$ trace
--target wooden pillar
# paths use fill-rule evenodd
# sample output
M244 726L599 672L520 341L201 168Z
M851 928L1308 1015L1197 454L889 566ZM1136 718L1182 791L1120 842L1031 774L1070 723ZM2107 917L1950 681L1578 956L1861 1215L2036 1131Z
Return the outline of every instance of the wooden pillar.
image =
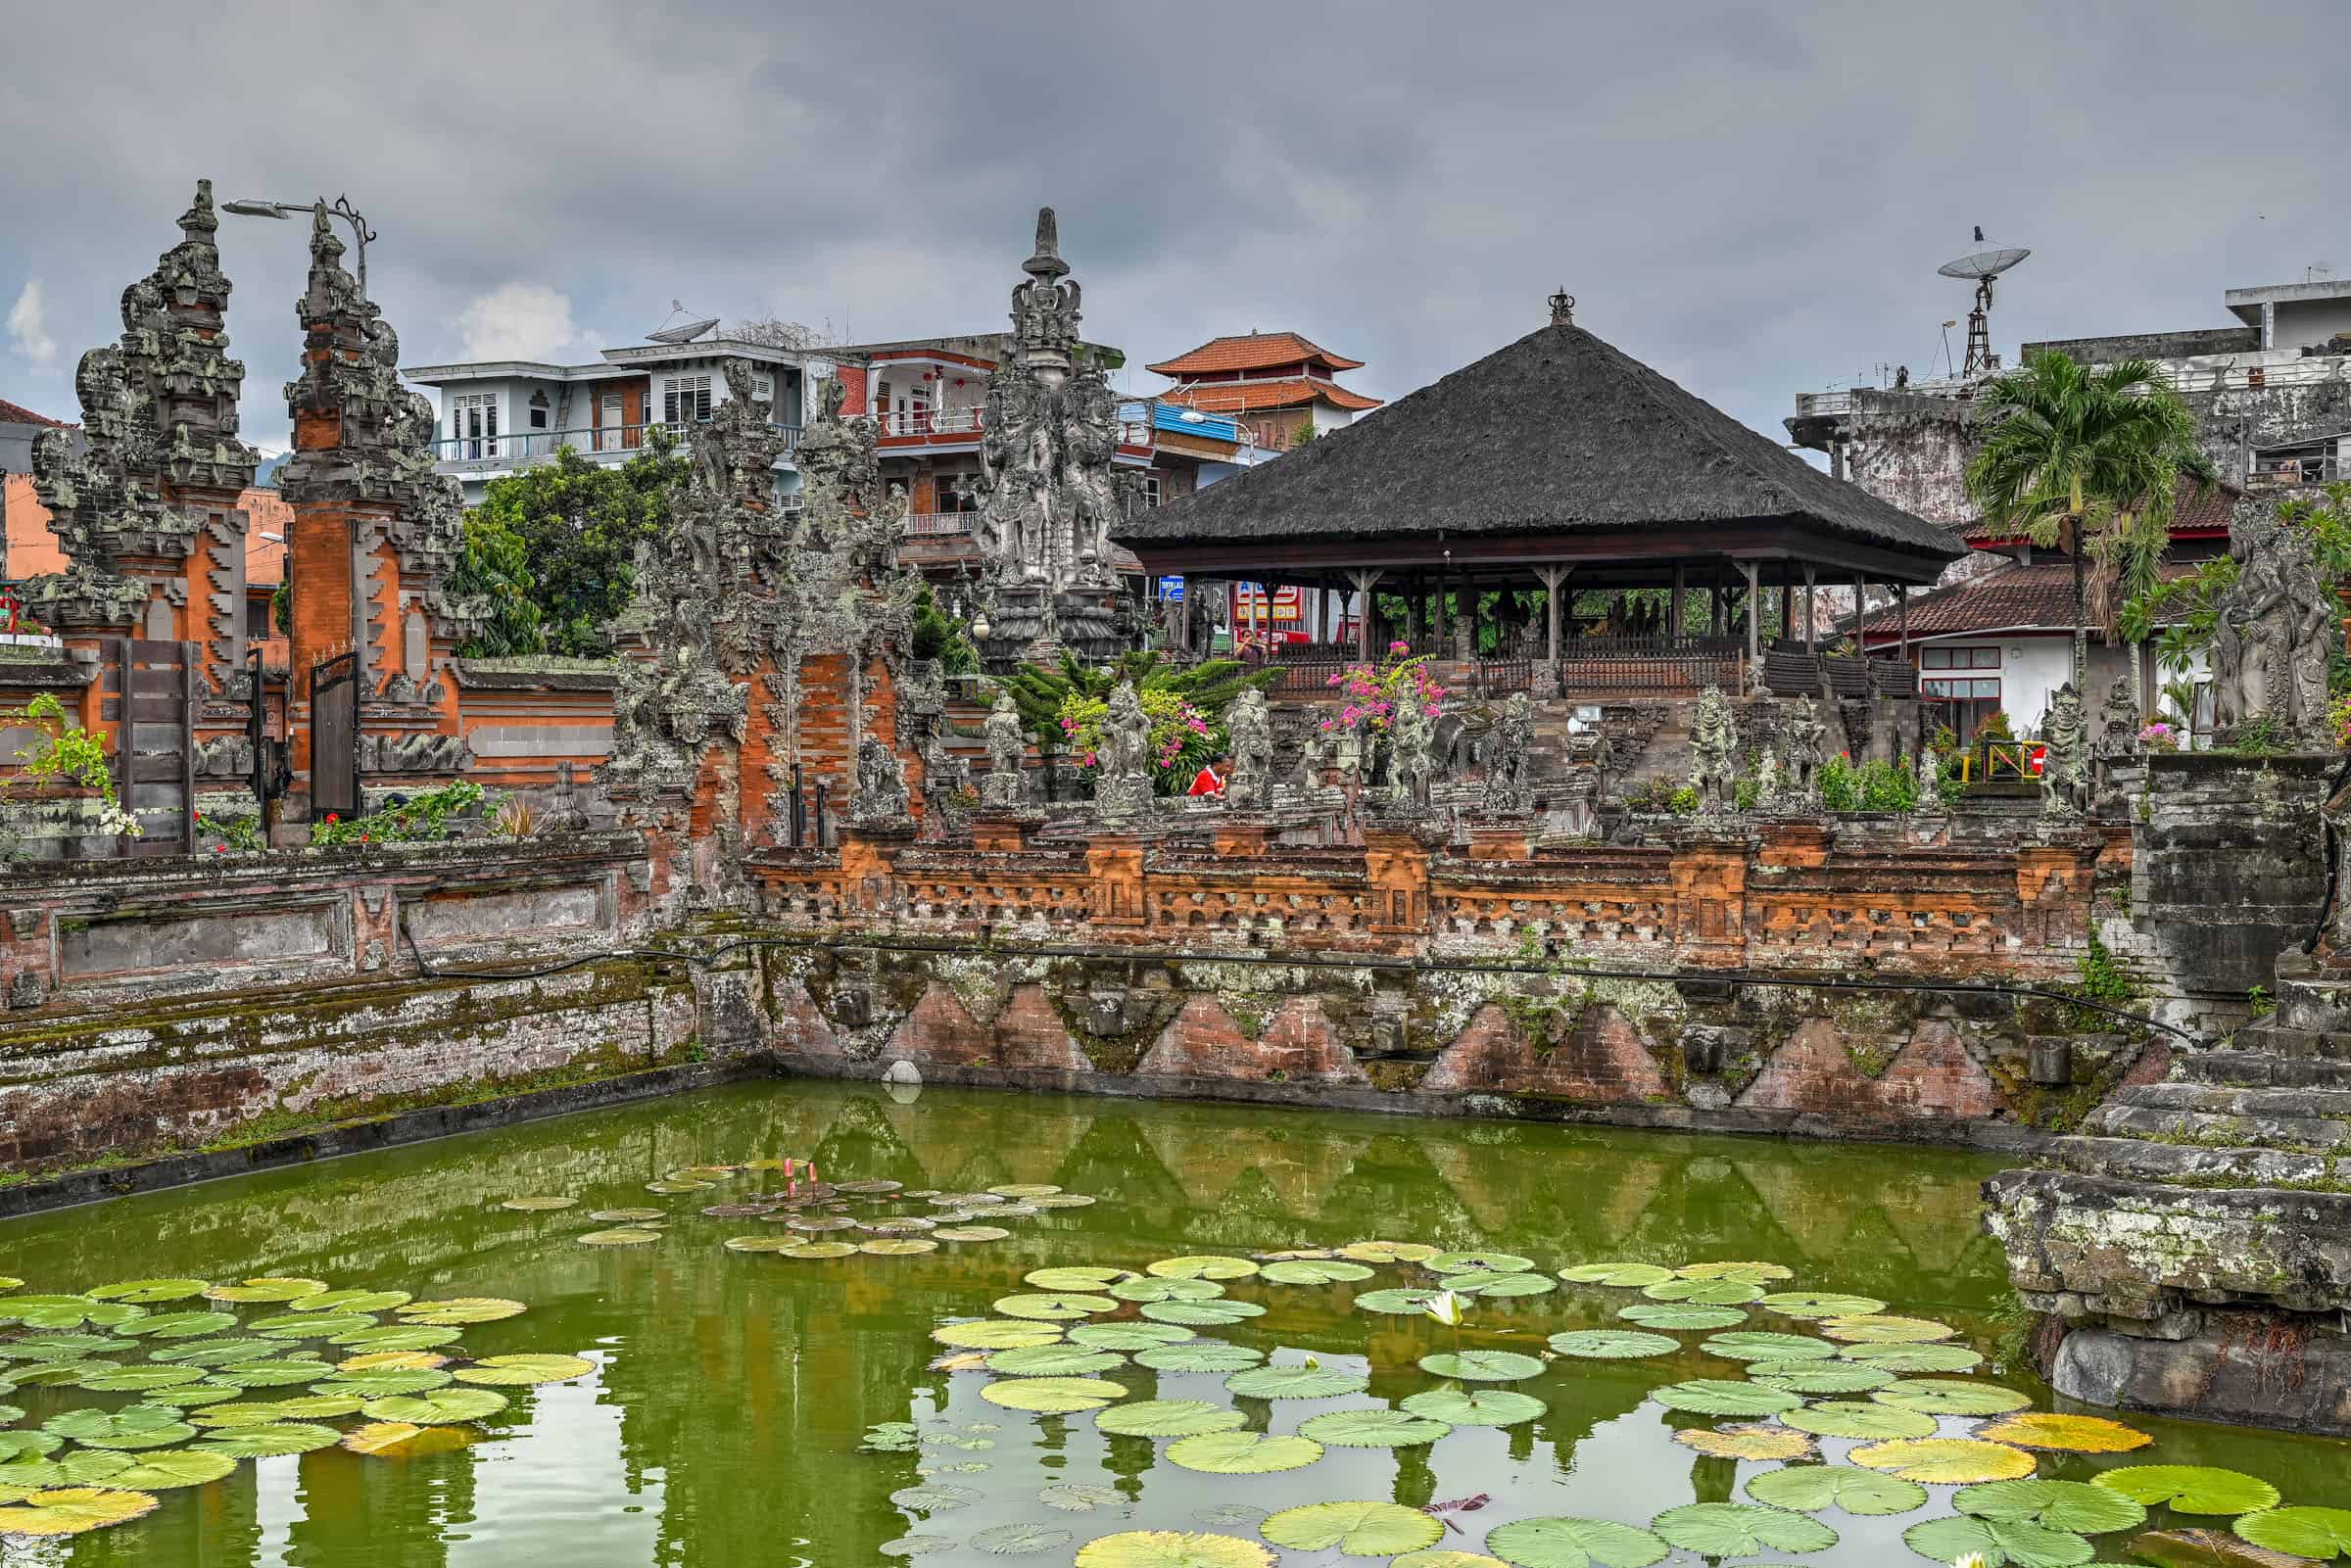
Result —
M1761 605L1759 591L1759 568L1755 560L1741 562L1748 596L1747 627L1748 657L1751 667L1760 654L1760 627Z
M1780 628L1779 637L1781 641L1792 641L1795 636L1795 596L1792 586L1794 578L1783 568L1782 598L1780 605Z
M1686 569L1683 563L1678 562L1673 566L1668 622L1665 632L1669 640L1680 636L1684 622Z
M1373 590L1384 574L1379 569L1352 569L1347 574L1358 596L1357 651L1360 660L1369 662L1371 655L1372 623L1374 615Z
M1723 574L1721 565L1717 562L1709 591L1709 635L1719 638L1725 631L1725 615Z
M1559 672L1561 649L1561 627L1563 615L1561 597L1573 568L1557 564L1537 566L1535 570L1546 592L1547 656L1544 670L1539 674L1537 686L1540 694L1557 695L1559 689Z
M1816 584L1815 569L1809 562L1803 566L1803 581L1804 593L1802 621L1805 650L1808 654L1817 653L1815 588Z
M1866 584L1864 577L1857 572L1853 578L1854 596L1854 645L1857 652L1866 653L1866 645L1862 633L1862 619L1865 599Z
M1910 654L1907 598L1907 584L1895 586L1897 602L1898 643L1899 656L1905 664L1909 662Z

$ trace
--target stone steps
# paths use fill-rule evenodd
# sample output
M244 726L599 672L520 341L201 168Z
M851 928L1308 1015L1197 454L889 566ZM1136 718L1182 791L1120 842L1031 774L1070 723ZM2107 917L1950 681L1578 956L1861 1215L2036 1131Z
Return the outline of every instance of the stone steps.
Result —
M2310 1085L2240 1085L2173 1081L2134 1087L2118 1095L2114 1103L2127 1108L2243 1117L2296 1117L2337 1120L2351 1117L2351 1088Z
M2244 1116L2169 1110L2111 1104L2092 1115L2085 1124L2086 1130L2098 1135L2169 1142L2185 1142L2212 1149L2278 1149L2324 1152L2351 1148L2351 1123L2320 1117L2273 1115Z
M2180 1186L2214 1186L2303 1189L2351 1183L2351 1159L2252 1148L2208 1148L2185 1145L2151 1143L2133 1138L2079 1135L2058 1140L2048 1151L2049 1160L2059 1168L2087 1175Z
M2290 1056L2241 1049L2198 1053L2179 1058L2176 1067L2176 1082L2255 1087L2351 1089L2351 1062L2305 1055Z
M2351 1063L2351 1032L2299 1028L2279 1022L2273 1018L2238 1030L2233 1040L2237 1050L2294 1058L2314 1058Z

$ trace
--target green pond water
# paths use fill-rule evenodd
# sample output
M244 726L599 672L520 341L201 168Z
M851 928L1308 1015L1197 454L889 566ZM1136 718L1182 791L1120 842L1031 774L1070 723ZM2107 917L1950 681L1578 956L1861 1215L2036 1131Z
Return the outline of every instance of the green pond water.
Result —
M1674 1432L1736 1422L1666 1409L1655 1391L1689 1379L1746 1379L1742 1363L1703 1352L1705 1331L1666 1329L1673 1352L1639 1360L1546 1359L1530 1376L1468 1386L1534 1397L1542 1413L1503 1426L1462 1424L1416 1447L1329 1447L1304 1467L1261 1475L1203 1473L1170 1460L1171 1439L1105 1435L1092 1411L1040 1415L982 1399L1006 1373L935 1369L939 1326L985 1315L1036 1269L1342 1246L1373 1238L1523 1256L1541 1272L1597 1260L1778 1262L1795 1276L1764 1290L1853 1293L1950 1326L1986 1362L1964 1376L2062 1408L2001 1347L2007 1292L1999 1249L1980 1231L1978 1184L2000 1161L1960 1153L936 1090L899 1104L873 1085L754 1084L0 1224L0 1273L26 1281L17 1295L63 1294L137 1278L293 1276L429 1299L509 1298L529 1306L428 1354L578 1355L593 1367L563 1382L500 1388L506 1408L452 1431L462 1446L365 1457L337 1447L247 1461L218 1482L165 1492L144 1518L79 1536L0 1545L5 1562L380 1568L448 1564L869 1565L898 1560L912 1539L921 1563L1067 1565L1096 1537L1162 1529L1260 1540L1257 1512L1343 1498L1427 1506L1484 1493L1437 1544L1468 1552L1511 1520L1569 1515L1640 1526L1691 1502L1747 1501L1746 1483L1781 1465L1697 1454ZM1359 1294L1435 1283L1425 1266L1381 1262L1367 1280L1320 1284L1232 1278L1196 1294L1266 1310L1191 1332L1291 1367L1314 1362L1359 1393L1270 1400L1231 1393L1222 1372L1156 1371L1126 1356L1098 1373L1122 1400L1193 1399L1237 1410L1243 1430L1285 1435L1331 1411L1377 1408L1457 1385L1417 1363L1454 1348L1454 1331L1425 1316L1359 1310ZM921 1255L806 1259L727 1250L729 1237L878 1240L873 1231L792 1232L773 1218L701 1213L782 1186L774 1171L741 1171L700 1192L648 1193L671 1171L787 1157L815 1160L826 1181L876 1179L951 1193L1041 1183L1097 1201L1003 1218L1004 1240L946 1242ZM2351 1445L2130 1416L2155 1442L2132 1454L2039 1454L2039 1476L2081 1480L2118 1464L2223 1464L2266 1478L2292 1503L2351 1506ZM1546 1356L1548 1335L1623 1323L1642 1290L1563 1284L1541 1295L1469 1299L1460 1347ZM1837 1544L1726 1558L1857 1568L1916 1561L1901 1532L1952 1510L1953 1486L1932 1485L1924 1506L1886 1518L1820 1510ZM21 1433L72 1408L123 1409L142 1396L33 1384L0 1396ZM591 1248L592 1209L659 1208L667 1227L647 1246ZM243 1336L288 1304L155 1303L148 1311L227 1310ZM1738 1328L1815 1337L1823 1325L1744 1304ZM1389 1561L1321 1547L1231 1560L1327 1565ZM1116 1304L1045 1329L1151 1321L1144 1305ZM142 1335L88 1354L130 1366L171 1342ZM1025 1524L1043 1549L998 1556L972 1544ZM869 1427L914 1422L906 1451L859 1451ZM855 1202L858 1218L940 1211L902 1197ZM504 1199L577 1198L563 1211L514 1212ZM334 1360L361 1352L309 1339L284 1342ZM2125 1558L2115 1533L2095 1538L2099 1561ZM1943 1417L1940 1435L1965 1436L1985 1421ZM1820 1454L1841 1462L1853 1443L1829 1436ZM271 1382L243 1400L306 1395ZM1667 1563L1714 1560L1677 1546Z

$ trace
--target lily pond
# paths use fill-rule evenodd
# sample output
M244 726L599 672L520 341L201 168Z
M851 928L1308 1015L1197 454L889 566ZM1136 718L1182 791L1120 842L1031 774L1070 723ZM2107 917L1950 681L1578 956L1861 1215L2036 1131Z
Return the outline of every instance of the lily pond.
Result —
M0 1562L352 1568L456 1564L865 1565L1215 1568L1388 1563L1397 1568L1619 1568L1710 1562L1861 1568L1983 1555L1989 1568L2135 1561L2126 1544L2144 1527L2216 1529L2326 1558L2351 1545L2350 1445L2070 1408L2023 1367L1999 1249L1980 1231L1977 1183L2002 1162L1960 1153L1201 1106L763 1082L0 1224Z

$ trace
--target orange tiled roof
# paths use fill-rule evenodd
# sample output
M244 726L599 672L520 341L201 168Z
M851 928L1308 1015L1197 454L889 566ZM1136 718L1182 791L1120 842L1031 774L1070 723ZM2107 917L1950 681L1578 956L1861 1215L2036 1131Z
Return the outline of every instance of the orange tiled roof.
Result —
M1332 371L1360 368L1364 362L1336 356L1295 333L1283 332L1222 336L1175 358L1146 366L1154 372L1168 376L1248 370L1308 361L1319 361Z
M0 423L15 423L63 428L64 422L45 416L6 400L0 400Z
M1364 396L1318 377L1298 377L1285 379L1205 384L1180 387L1161 396L1161 401L1213 412L1233 412L1288 407L1322 400L1342 409L1364 411L1382 406L1382 400Z
M2199 495L2192 480L2183 477L2177 489L2171 531L2173 537L2227 533L2232 506L2243 495L2242 489L2224 480L2204 486ZM2013 527L1996 526L1981 517L1965 529L1963 536L1972 546L2016 545L2025 537Z
M2071 634L2074 612L2072 563L2063 557L2041 557L2027 565L2007 565L1950 587L1936 589L1910 601L1907 625L1912 639L2031 632ZM1899 610L1891 607L1871 612L1863 623L1864 641L1881 641L1896 638L1903 622ZM2195 573L2202 563L2170 561L2159 568L2163 581L2176 581ZM2102 637L2094 622L2088 632L2093 641Z

